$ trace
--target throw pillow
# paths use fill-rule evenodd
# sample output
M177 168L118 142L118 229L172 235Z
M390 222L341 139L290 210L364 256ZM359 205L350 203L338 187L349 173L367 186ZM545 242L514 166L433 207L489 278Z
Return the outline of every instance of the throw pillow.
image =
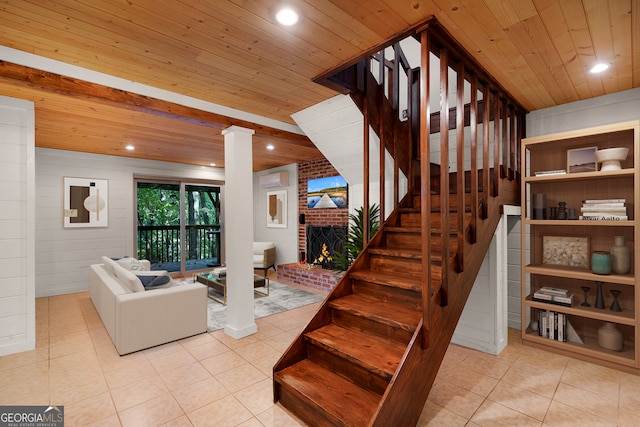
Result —
M142 292L145 290L141 282L136 275L127 270L120 265L116 263L115 267L114 265L115 274L118 279L123 285L127 287L133 292Z
M166 275L136 275L141 282L145 290L153 289L160 286L164 285L170 282L170 276Z
M144 271L145 269L138 259L130 257L126 257L116 260L116 264L117 263L126 269L130 271Z

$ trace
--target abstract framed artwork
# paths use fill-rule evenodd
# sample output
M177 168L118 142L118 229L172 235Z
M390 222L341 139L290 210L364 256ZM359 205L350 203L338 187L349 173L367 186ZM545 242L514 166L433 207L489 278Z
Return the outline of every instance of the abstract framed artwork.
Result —
M543 252L542 257L542 264L568 266L582 268L589 268L589 255L590 245L589 236L566 236L544 235L542 239Z
M63 222L65 228L102 227L108 227L108 180L87 178L64 177Z
M287 228L287 193L285 189L280 191L273 191L267 192L267 227L272 228Z

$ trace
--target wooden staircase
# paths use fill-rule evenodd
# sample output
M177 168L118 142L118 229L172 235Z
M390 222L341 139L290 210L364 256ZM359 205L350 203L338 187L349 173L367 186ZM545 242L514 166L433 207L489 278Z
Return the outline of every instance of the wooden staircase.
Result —
M274 367L274 399L307 424L316 426L410 426L417 422L500 218L500 207L505 204L519 204L519 185L518 174L499 162L485 163L483 169L473 168L460 174L449 174L445 168L426 166L415 143L425 144L425 137L415 138L412 130L398 131L407 127L405 122L392 123L388 117L397 117L397 104L380 95L383 91L378 86L353 98L360 99L365 118L381 136L381 144L404 160L396 163L395 177L402 169L410 178L409 193L402 198L299 336L295 339ZM430 177L421 176L411 165L417 161ZM487 129L491 114L487 111L484 124ZM494 148L496 160L504 149ZM366 94L375 91L373 103ZM494 118L500 118L499 110L493 110ZM368 74L363 80L372 80ZM382 63L387 62L380 53Z

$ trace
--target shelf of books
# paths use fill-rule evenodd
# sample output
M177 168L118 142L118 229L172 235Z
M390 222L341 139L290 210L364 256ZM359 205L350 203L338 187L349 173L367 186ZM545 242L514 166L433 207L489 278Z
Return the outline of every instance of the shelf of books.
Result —
M556 134L522 139L522 170L527 172L522 184L522 338L525 343L640 374L640 301L639 294L640 256L635 249L640 239L640 227L636 219L640 217L640 174L636 159L640 159L639 121L630 122ZM596 152L614 147L626 154L605 165L604 154ZM623 249L613 250L614 242L623 242ZM621 253L631 253L623 260Z

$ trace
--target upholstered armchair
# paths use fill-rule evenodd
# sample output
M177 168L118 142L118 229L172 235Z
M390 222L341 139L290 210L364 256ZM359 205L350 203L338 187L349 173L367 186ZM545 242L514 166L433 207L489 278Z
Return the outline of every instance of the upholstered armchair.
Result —
M253 254L254 270L262 270L264 278L267 276L267 271L271 268L273 268L275 272L276 245L272 242L253 242Z

